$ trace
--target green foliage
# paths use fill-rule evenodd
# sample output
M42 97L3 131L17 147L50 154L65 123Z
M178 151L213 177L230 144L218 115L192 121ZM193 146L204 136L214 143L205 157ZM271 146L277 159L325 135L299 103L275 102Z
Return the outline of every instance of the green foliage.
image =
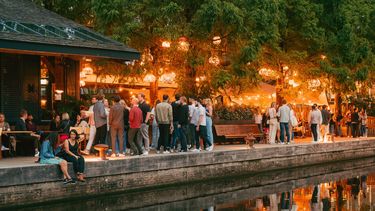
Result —
M251 111L254 109L248 106L233 106L231 107L222 107L216 108L214 109L215 117L216 117L221 120L252 120L253 116L253 112Z

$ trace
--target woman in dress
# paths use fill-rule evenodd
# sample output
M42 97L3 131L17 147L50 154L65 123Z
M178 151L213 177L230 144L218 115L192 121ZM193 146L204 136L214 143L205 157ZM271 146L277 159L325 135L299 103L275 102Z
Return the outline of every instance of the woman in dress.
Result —
M276 103L272 101L271 106L268 110L269 122L270 131L269 129L269 143L271 144L275 144L276 135L278 126L277 114L276 109Z
M52 132L42 144L40 156L40 161L38 161L42 164L54 164L59 165L61 170L63 173L64 180L64 184L72 183L76 183L75 182L70 176L68 172L67 166L67 162L64 160L60 158L55 156L54 151L55 148L58 142L58 133L56 132Z
M72 162L74 171L76 173L78 181L85 182L84 175L85 162L84 158L81 154L79 148L79 142L78 144L79 137L78 132L75 130L71 130L69 134L69 138L65 140L64 145L64 152L63 159L64 159L68 162Z

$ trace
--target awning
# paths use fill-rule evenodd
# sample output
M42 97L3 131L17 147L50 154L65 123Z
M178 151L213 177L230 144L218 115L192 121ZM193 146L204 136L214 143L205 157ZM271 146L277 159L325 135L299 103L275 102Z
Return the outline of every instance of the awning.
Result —
M6 51L13 50L28 53L45 53L69 55L77 55L128 60L132 60L139 59L140 55L137 50L130 48L123 44L102 35L84 26L67 19L43 8L35 4L28 0L0 0L0 50Z

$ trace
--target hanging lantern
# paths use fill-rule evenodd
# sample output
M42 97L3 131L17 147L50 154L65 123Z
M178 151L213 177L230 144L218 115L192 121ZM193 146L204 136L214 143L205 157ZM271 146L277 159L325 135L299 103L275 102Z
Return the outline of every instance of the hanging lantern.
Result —
M216 66L220 64L220 60L218 56L214 55L209 58L209 63Z
M275 71L271 70L273 69L266 68L262 68L259 70L259 74L266 77L272 77L276 75Z
M185 51L185 52L189 50L189 44L186 37L180 37L179 40L178 50Z
M162 43L162 47L165 48L170 48L171 43L168 41L163 41Z
M328 57L322 54L321 56L320 54L320 58L323 60L324 60Z
M87 64L83 69L82 71L86 74L84 75L89 75L93 74L93 68Z
M314 89L318 88L321 84L320 80L318 79L312 79L308 81L308 86L310 89Z
M173 71L172 73L165 73L162 75L161 76L159 79L160 82L167 83L173 83L175 79L176 75Z
M219 36L214 36L213 39L213 44L216 45L220 45L221 43L221 37Z
M152 74L151 73L147 74L144 78L143 81L147 83L152 83L156 81L156 77Z
M297 87L300 85L292 79L288 81L289 85L294 86L292 87Z
M80 81L80 86L83 87L86 85L85 81L81 80Z

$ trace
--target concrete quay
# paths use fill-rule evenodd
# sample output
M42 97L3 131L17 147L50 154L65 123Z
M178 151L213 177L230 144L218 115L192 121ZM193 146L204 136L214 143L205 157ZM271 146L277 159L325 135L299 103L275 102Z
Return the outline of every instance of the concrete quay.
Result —
M247 174L255 174L263 172L287 169L304 167L314 165L363 158L370 158L375 156L375 138L369 138L358 140L344 140L334 143L322 143L318 144L302 143L287 145L262 145L252 149L241 148L229 150L218 150L210 152L167 154L159 155L155 154L145 157L133 157L122 159L99 161L88 157L86 168L87 182L74 185L62 185L61 176L57 166L33 164L24 165L17 163L7 165L6 162L12 163L12 159L4 159L0 163L0 207L31 204L59 200L66 198L90 197L96 195L130 191L145 190L159 186L165 186L209 180L216 178L229 178Z

